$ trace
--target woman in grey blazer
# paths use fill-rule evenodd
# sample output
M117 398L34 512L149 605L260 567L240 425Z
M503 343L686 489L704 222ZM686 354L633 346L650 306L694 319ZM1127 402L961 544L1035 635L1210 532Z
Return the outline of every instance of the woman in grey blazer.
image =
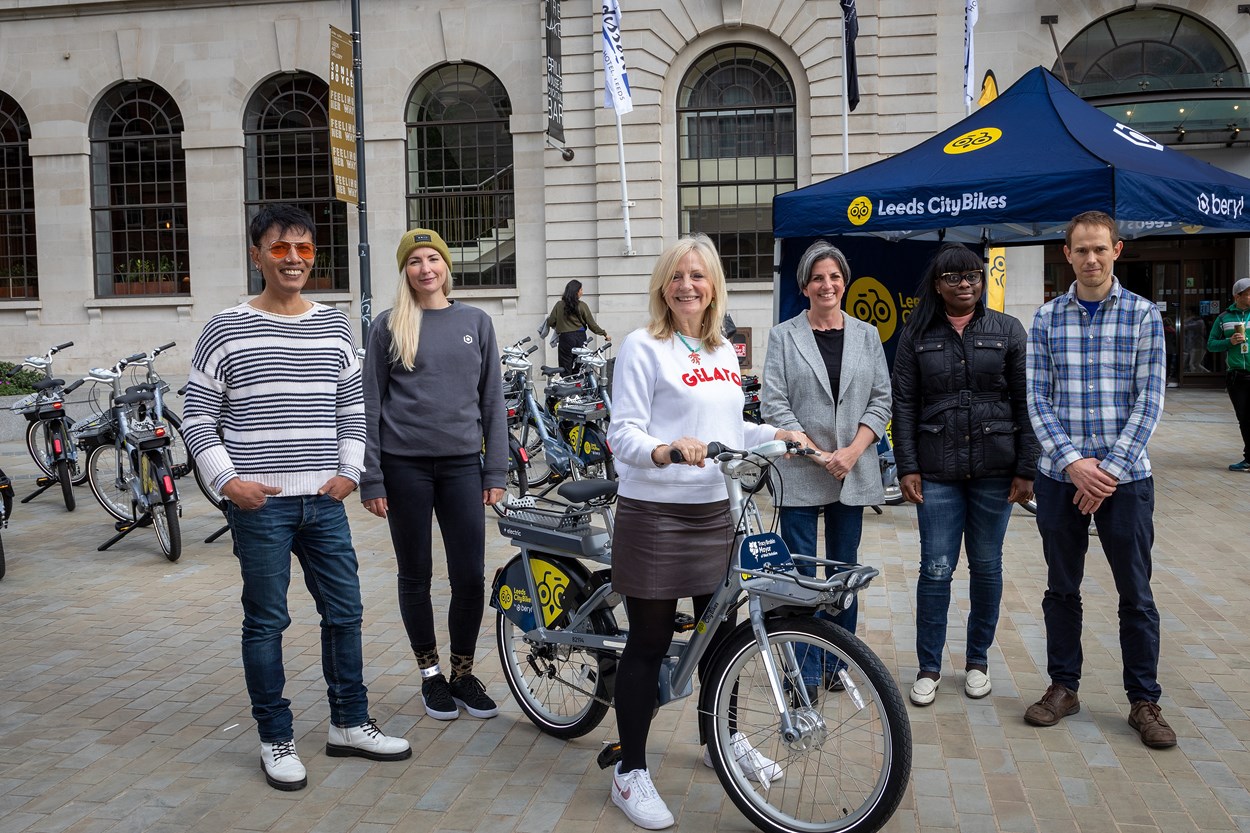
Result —
M771 329L762 385L762 408L765 421L777 427L802 432L820 455L780 461L782 487L779 491L781 537L794 553L817 555L817 525L821 514L825 515L825 559L857 564L864 506L885 502L876 445L892 415L890 376L877 328L846 315L840 305L852 275L842 251L820 239L804 253L796 273L799 287L811 308ZM831 659L824 669L804 667L804 683L837 688L837 667ZM857 602L833 620L853 633L857 619Z

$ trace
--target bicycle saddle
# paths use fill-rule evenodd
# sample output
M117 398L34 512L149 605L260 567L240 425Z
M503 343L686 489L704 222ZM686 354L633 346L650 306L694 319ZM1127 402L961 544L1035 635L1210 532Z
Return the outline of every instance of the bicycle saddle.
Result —
M615 481L600 479L587 479L589 480L569 481L559 486L557 493L566 500L575 503L584 503L595 499L616 497L618 483Z

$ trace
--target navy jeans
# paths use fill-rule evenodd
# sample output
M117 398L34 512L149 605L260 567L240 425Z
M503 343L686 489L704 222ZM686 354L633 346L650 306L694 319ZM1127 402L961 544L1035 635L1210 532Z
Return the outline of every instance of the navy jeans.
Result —
M1161 694L1156 675L1160 644L1160 621L1151 590L1154 497L1153 478L1119 484L1112 496L1103 502L1093 517L1119 595L1119 632L1123 665L1123 683L1130 703L1141 701L1157 702ZM1039 474L1035 482L1038 527L1048 568L1048 585L1042 604L1047 635L1048 672L1052 682L1078 690L1083 658L1081 647L1082 605L1080 590L1089 543L1088 520L1073 503L1076 487Z
M993 642L998 621L1002 591L1002 546L1011 510L1007 499L1010 489L1011 477L993 477L950 482L923 480L923 503L917 505L921 554L917 592L916 645L919 668L922 672L941 672L942 652L945 643L953 574L958 564L962 540L967 555L970 609L967 625L965 658L968 665L988 665L988 649Z
M858 564L858 550L862 535L863 507L834 502L823 506L782 507L780 511L780 534L790 551L802 555L821 555L817 549L817 533L819 517L823 512L825 520L825 550L822 558L850 564ZM826 661L822 670L821 651L809 651L802 663L803 680L809 684L819 684L832 678L838 672L840 663L831 658ZM850 608L832 617L822 611L817 614L820 618L829 619L854 634L857 624L858 602L857 596ZM817 568L811 563L795 562L800 573L815 577ZM826 567L826 576L833 574L833 568Z
M356 559L344 505L326 494L322 496L270 497L260 509L246 512L228 503L228 518L243 580L242 601L243 606L242 655L246 683L262 742L271 743L293 738L291 702L282 695L285 681L282 653L282 633L290 625L287 602L292 551L299 560L306 584L321 617L322 669L327 684L331 721L338 726L358 726L368 719L367 691L363 681L361 624L362 606Z

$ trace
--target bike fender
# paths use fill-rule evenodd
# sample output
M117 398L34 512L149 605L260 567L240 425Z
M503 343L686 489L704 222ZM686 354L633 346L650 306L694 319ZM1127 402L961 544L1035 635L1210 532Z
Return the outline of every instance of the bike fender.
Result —
M538 599L532 597L521 553L517 553L506 565L497 571L490 596L490 606L503 614L524 631L531 631L537 626L536 609L541 612L544 627L559 626L564 618L566 599L570 600L569 591L574 590L573 597L579 597L590 578L587 569L577 560L541 552L531 552L529 556L530 568L533 574Z

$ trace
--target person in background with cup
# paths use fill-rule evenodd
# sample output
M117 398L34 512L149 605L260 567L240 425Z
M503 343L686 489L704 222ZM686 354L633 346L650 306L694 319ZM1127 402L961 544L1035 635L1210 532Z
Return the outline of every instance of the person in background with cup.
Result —
M1238 422L1243 443L1242 460L1228 466L1229 470L1235 472L1250 472L1250 346L1246 339L1246 330L1250 320L1250 278L1241 278L1235 282L1232 289L1233 303L1215 319L1208 340L1208 350L1212 352L1227 352L1226 388Z

